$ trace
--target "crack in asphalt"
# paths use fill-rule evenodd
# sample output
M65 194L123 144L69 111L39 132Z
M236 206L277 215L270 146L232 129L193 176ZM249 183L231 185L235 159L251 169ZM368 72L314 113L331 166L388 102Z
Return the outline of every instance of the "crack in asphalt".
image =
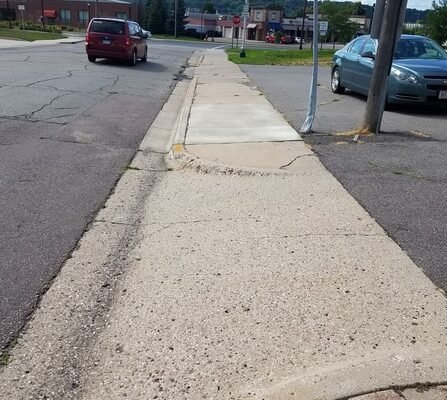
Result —
M31 119L30 115L28 114L22 114L24 115L14 116L8 116L0 117L1 119L5 119L7 121L0 121L0 123L5 123L11 121L16 121L33 123L37 123L41 122L55 125L64 126L68 125L70 123L65 122L61 122L51 121L43 119Z
M101 91L105 91L106 88L112 88L116 86L120 79L120 75L116 75L115 79L113 83L109 85L106 85L100 88L99 90ZM116 92L108 92L106 93L112 94L116 94Z
M37 113L43 110L47 107L51 105L56 101L59 99L68 95L68 93L64 94L62 94L53 98L53 99L47 104L42 105L42 107L36 110L31 112L30 117L31 118Z
M60 139L48 137L41 137L38 139L45 140L55 141L59 142L76 144L87 145L92 145L92 143L90 142L85 142L69 139Z
M72 73L71 71L67 71L66 73L67 75L65 76L55 77L41 80L33 82L24 86L24 87L28 87L39 84L45 82L62 79L72 77Z

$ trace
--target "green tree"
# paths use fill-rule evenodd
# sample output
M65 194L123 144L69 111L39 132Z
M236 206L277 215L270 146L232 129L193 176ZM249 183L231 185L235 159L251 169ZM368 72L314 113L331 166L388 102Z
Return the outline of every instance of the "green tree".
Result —
M347 4L328 1L324 1L319 9L321 13L328 22L328 31L326 37L331 39L333 41L339 41L346 42L352 39L359 28L359 25L349 19L357 10L357 7L353 4Z
M212 2L205 2L202 7L202 11L203 13L212 14L216 14L216 9Z
M428 11L426 18L424 22L425 27L425 31L428 36L439 43L439 44L443 44L447 39L447 0L434 0L432 4L433 10Z
M165 28L167 17L167 12L166 7L165 0L147 0L145 8L145 16L144 20L145 24L145 28L156 34L165 33Z
M187 20L185 18L186 9L184 0L173 0L170 5L168 12L168 18L166 22L166 31L173 36L176 32L178 36L179 35L183 34L185 30L185 25L187 24ZM175 18L175 2L177 2L177 18ZM175 21L177 25L177 29L175 32Z

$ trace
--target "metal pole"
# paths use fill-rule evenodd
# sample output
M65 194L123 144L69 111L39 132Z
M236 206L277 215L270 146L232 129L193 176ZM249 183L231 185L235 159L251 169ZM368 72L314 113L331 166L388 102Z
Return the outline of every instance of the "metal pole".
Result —
M245 49L246 31L247 31L246 27L248 8L248 0L245 0L244 6L243 21L243 25L242 42L242 46L240 54L240 57L243 58L247 55L245 53Z
M95 0L95 17L98 17L98 0Z
M300 130L300 133L306 134L311 132L311 130L316 110L317 89L318 69L318 34L319 30L318 15L318 1L314 1L313 13L314 17L313 26L313 40L312 44L313 48L313 70L311 86L309 98L308 111L306 119Z

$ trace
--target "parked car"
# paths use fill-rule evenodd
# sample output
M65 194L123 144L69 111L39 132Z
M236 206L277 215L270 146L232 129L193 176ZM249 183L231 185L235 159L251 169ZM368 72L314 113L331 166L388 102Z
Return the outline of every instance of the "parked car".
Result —
M142 28L143 33L146 37L146 39L148 39L152 38L152 35L150 31L143 29Z
M279 39L279 43L284 44L293 42L290 36L282 35L281 35ZM266 42L269 43L277 43L276 38L274 34L268 34L265 39Z
M435 104L447 103L447 52L440 46L427 37L415 35L402 35L396 46L388 84L386 100L388 104L422 104L426 103ZM343 93L346 88L367 96L378 44L376 39L372 39L368 34L357 38L335 53L332 61L331 88L334 93Z
M147 61L147 46L146 41L148 34L143 31L137 22L128 20L109 18L93 18L89 24L86 33L86 50L89 62L95 62L97 58L107 58L128 60L131 66L136 64L137 59L141 59L142 63Z

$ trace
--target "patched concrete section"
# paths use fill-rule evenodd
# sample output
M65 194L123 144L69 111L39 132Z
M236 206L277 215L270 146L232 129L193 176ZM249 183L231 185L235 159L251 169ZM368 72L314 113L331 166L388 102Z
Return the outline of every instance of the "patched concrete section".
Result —
M298 133L291 128L284 126L256 127L250 126L252 127L241 127L236 129L227 127L201 128L190 129L186 138L185 144L214 144L258 142L273 141L292 141L298 139Z
M271 142L249 143L231 144L209 145L187 145L186 151L201 159L229 166L245 168L262 168L291 170L291 166L301 158L306 157L315 157L314 153L305 145L303 141L293 141L291 142ZM305 172L309 168L299 168L297 171Z
M223 51L205 52L201 67L195 68L194 72L197 82L194 99L190 112L185 143L189 144L262 142L267 141L286 141L301 140L299 135L273 107L257 89L248 86L248 78L234 65L226 61L227 56ZM234 74L225 73L225 69L232 71L240 71Z

